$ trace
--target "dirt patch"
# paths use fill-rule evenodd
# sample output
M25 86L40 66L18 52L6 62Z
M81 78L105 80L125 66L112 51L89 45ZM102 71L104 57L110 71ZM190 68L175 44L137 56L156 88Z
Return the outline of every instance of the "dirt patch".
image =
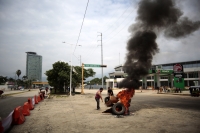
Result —
M192 111L188 110L183 110L175 108L158 108L150 106L147 104L140 105L135 104L133 109L130 108L130 116L119 117L119 118L115 116L110 113L101 113L109 108L103 105L105 104L101 102L101 110L96 110L96 103L94 99L94 94L86 94L84 95L78 95L66 97L55 97L55 96L50 99L46 99L35 106L35 109L31 111L31 116L26 116L26 120L24 124L15 126L11 129L10 133L70 133L96 133L94 132L105 133L107 132L112 133L134 133L145 133L149 132L158 133L189 133L187 132L200 133L199 123L200 121L199 112ZM145 109L139 109L139 106L145 106Z

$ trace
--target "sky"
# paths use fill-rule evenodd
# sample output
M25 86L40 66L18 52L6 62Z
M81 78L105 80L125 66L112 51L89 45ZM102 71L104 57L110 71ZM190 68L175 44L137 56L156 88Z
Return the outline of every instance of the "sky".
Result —
M138 5L139 0L89 0L81 0L77 1L73 0L6 0L0 0L0 76L14 77L15 73L19 68L22 72L21 77L26 75L26 52L35 52L43 57L42 68L42 77L46 77L45 72L50 69L52 69L52 64L58 61L62 61L70 63L75 66L80 66L81 63L88 64L101 64L103 50L103 64L108 66L103 69L104 76L108 76L109 73L114 72L115 67L125 62L127 52L126 47L127 42L130 37L129 27L136 22ZM200 30L198 30L183 38L173 39L165 37L162 32L157 35L157 41L160 51L154 56L152 64L159 64L180 62L187 61L199 60L200 54ZM187 16L190 20L199 21L200 19L200 2L197 0L176 0L176 6L182 10L183 16ZM93 78L101 78L101 68L92 68L97 73ZM101 33L102 35L102 50L101 47ZM85 9L88 2L87 10Z

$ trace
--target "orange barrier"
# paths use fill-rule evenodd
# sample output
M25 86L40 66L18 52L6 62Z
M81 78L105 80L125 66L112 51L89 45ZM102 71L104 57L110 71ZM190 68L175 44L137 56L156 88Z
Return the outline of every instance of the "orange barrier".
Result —
M34 98L35 98L35 104L38 104L38 100L36 94Z
M29 107L30 110L33 110L34 108L33 103L32 105L32 101L29 97L28 99Z
M40 95L42 101L44 99L43 96L42 92Z
M37 98L38 102L42 101L41 100L40 95L38 95Z
M29 104L28 102L25 102L23 106L23 115L25 116L29 116L30 115Z
M21 106L19 106L14 109L13 118L13 124L17 125L21 124L25 122L25 118L22 112L22 110L23 110Z
M3 128L1 120L0 121L0 133L3 133L4 132L4 128Z

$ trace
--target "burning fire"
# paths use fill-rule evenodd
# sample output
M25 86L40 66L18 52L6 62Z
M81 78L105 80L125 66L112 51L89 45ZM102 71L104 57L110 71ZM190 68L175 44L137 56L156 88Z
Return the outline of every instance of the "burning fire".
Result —
M127 90L123 90L118 93L116 97L120 99L120 102L124 105L126 109L125 113L127 113L128 109L130 106L130 101L133 96L135 93L135 89L125 89Z

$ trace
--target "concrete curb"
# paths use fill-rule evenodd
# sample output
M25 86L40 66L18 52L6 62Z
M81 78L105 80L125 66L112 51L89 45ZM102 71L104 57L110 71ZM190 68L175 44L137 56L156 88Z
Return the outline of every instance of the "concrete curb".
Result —
M24 91L23 92L19 92L13 93L5 94L3 95L8 96L18 94L27 92L29 91Z

